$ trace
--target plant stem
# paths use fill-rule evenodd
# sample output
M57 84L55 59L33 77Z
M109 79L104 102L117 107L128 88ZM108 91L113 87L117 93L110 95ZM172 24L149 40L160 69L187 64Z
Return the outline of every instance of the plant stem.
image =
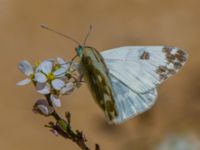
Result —
M53 129L53 130L57 132L65 138L69 139L73 142L77 144L82 150L90 150L88 146L86 144L87 141L85 137L82 132L78 130L74 131L73 130L71 126L71 117L70 113L66 113L66 115L65 115L67 120L62 119L56 111L54 108L54 112L50 115L53 116L56 121L56 124L55 124L52 122L49 123L50 126L49 127ZM50 99L50 95L47 95L45 96L49 104L49 105L53 107L53 105ZM95 150L100 150L100 148L98 144L95 145Z

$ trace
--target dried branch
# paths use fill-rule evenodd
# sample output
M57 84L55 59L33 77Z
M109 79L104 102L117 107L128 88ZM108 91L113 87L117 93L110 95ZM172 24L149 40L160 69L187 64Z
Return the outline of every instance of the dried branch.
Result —
M90 149L86 144L87 140L83 132L78 130L74 131L71 126L71 116L70 112L66 112L65 114L66 120L61 118L55 110L54 111L51 115L52 116L55 118L56 122L56 123L51 122L50 121L48 125L44 126L52 129L51 131L56 135L60 135L65 138L70 140L75 143L83 150L90 150ZM53 107L53 106L50 100L49 95L46 96L49 105ZM95 146L95 150L100 150L100 147L97 143Z

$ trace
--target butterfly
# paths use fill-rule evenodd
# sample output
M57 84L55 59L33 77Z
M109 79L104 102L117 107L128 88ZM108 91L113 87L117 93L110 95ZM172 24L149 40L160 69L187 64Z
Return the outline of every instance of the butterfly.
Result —
M74 41L80 45L76 49L77 56L79 56L80 60L80 71L92 94L92 95L96 102L103 111L107 120L111 123L118 124L123 122L128 119L132 118L148 110L152 107L156 100L157 96L157 86L170 77L177 73L184 65L188 58L188 54L182 49L170 46L126 46L103 51L104 52L98 52L95 48L90 46L86 46L84 41L83 45L79 43L70 37Z

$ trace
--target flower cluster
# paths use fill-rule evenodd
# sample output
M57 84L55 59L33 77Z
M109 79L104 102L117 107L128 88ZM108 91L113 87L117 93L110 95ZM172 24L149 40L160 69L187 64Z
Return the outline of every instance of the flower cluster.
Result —
M65 138L69 139L75 143L83 150L90 150L86 143L86 139L83 133L79 130L73 130L71 126L71 117L70 112L65 112L65 118L61 117L54 108L57 107L61 107L61 103L60 96L70 94L75 88L79 88L82 84L82 76L80 72L80 68L79 63L76 63L74 59L77 57L73 57L71 61L66 61L61 58L57 58L56 60L49 59L35 64L36 65L31 65L28 61L24 60L19 63L19 69L25 74L26 78L16 84L20 86L25 85L32 82L37 92L44 95L45 99L40 99L36 101L33 107L33 111L47 117L51 116L54 117L55 121L51 121L44 127L48 127L56 136L60 135ZM98 144L95 145L95 150L101 150Z
M81 77L79 71L79 67L77 63L73 62L67 62L62 59L62 58L58 58L55 60L47 60L43 61L40 63L36 63L35 65L31 65L28 61L24 60L20 62L19 67L19 68L27 77L27 78L17 83L17 85L25 85L31 82L34 84L37 92L44 95L49 97L51 102L53 106L60 107L61 107L61 102L59 98L62 95L66 95L71 93L76 87L80 87L81 83ZM48 115L52 110L47 104L47 103L40 100L36 103L37 107L44 115Z

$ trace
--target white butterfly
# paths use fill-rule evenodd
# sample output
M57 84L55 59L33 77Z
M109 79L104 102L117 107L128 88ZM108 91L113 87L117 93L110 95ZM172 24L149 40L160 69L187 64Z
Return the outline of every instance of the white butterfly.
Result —
M47 29L67 38L73 41L80 46L76 49L77 54L80 58L80 70L83 75L86 82L88 86L91 91L93 96L97 103L102 109L104 111L105 115L109 122L118 124L124 121L150 109L155 102L156 101L157 93L156 87L168 78L173 75L180 70L185 63L188 57L187 53L183 50L175 47L165 46L129 46L117 48L112 49L104 51L100 53L94 48L89 46L84 46L91 30L91 26L83 44L81 44L77 41L70 37L47 27L48 26L42 25L43 28Z
M105 51L100 54L98 51L91 47L87 46L81 46L76 49L77 53L80 58L81 71L85 77L86 82L92 92L94 98L101 108L103 109L108 120L113 123L121 123L126 120L139 114L149 109L154 103L156 99L157 95L156 87L165 80L176 73L184 64L187 60L187 56L186 52L178 48L173 47L161 46L131 46L116 48Z

